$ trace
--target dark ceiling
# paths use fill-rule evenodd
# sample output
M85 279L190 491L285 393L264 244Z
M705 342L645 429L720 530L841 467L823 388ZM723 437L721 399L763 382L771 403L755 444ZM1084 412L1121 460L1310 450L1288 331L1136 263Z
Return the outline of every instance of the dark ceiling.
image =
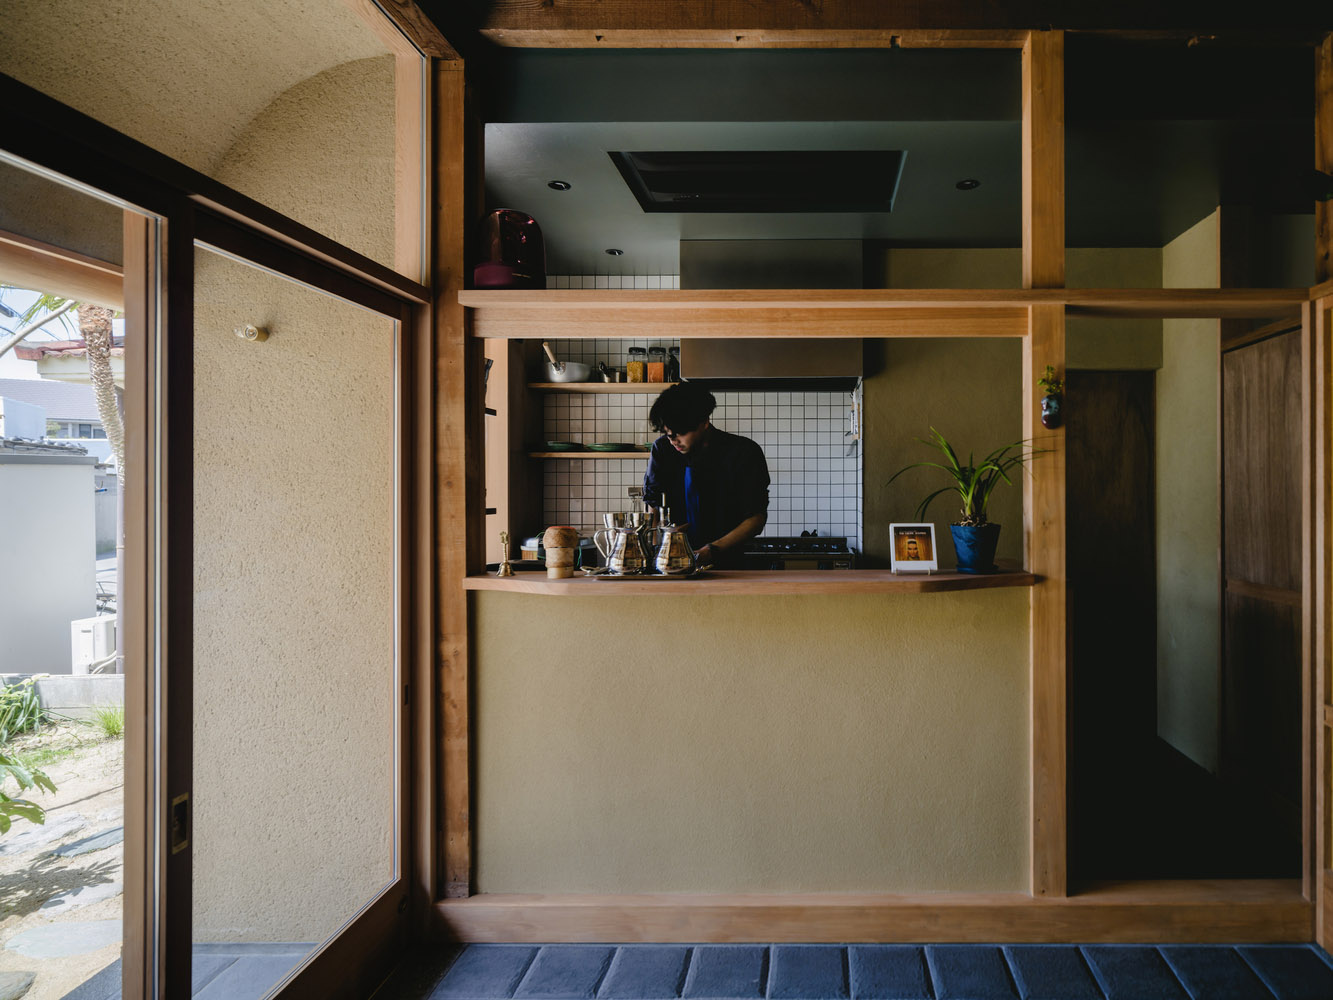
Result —
M860 238L906 247L1010 247L1020 245L1020 62L1016 50L568 50L494 49L480 83L487 131L486 174L489 205L532 213L544 227L550 273L674 273L679 239ZM1148 43L1069 35L1066 50L1067 243L1075 247L1162 246L1225 201L1283 215L1313 210L1313 62L1309 48L1191 46L1181 41ZM906 159L893 212L645 214L607 154L617 151L905 149ZM557 178L573 185L561 193L546 186ZM981 182L971 191L955 187L964 178ZM611 246L626 252L613 260L603 252Z

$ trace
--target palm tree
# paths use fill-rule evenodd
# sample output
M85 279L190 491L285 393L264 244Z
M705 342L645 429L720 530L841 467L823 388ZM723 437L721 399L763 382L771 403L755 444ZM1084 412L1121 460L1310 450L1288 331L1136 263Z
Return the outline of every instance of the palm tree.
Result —
M68 310L75 309L81 339L85 342L90 381L101 422L116 458L117 473L121 483L125 483L124 437L121 394L115 384L111 363L113 340L113 309L90 303L76 303L63 297L43 293L18 317L20 323L34 330L47 320L56 318L69 327Z

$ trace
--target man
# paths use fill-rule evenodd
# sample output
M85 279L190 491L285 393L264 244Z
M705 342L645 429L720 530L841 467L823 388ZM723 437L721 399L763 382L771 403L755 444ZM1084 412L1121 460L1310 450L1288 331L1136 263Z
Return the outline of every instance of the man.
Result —
M662 436L653 444L644 481L644 502L656 508L663 508L677 523L688 522L687 533L701 565L736 566L743 543L760 533L766 524L770 478L762 449L753 440L719 430L709 422L717 402L709 391L687 382L674 385L663 391L650 409L649 422Z

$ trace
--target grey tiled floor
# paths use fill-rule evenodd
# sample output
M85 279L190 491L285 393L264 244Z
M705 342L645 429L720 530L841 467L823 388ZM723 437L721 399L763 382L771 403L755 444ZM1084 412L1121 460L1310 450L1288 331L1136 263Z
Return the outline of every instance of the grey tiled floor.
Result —
M250 945L230 946L196 945L192 958L192 1000L259 1000L299 962L311 951L312 945L302 944ZM121 964L118 960L64 996L61 1000L121 1000Z
M375 1000L576 1000L764 1000L1333 1000L1333 967L1327 954L1312 945L930 945L475 945L415 956L375 995Z

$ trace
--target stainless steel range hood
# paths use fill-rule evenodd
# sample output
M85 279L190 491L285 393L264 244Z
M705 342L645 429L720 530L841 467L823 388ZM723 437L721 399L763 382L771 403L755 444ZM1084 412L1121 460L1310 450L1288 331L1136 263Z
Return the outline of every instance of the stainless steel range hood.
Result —
M851 391L863 375L862 346L860 338L735 339L683 339L681 345L681 373L683 379L715 389L738 391ZM687 289L768 288L862 288L862 249L860 240L769 240L757 241L689 240L680 242L680 288Z

